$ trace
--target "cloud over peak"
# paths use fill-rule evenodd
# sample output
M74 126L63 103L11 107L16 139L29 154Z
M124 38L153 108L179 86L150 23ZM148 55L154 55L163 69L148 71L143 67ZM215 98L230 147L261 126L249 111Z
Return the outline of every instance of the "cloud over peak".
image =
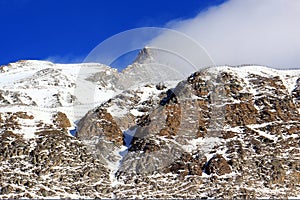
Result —
M172 28L180 31L192 37L204 47L216 64L221 65L228 64L232 65L247 64L259 64L279 68L300 67L300 0L230 0L220 5L211 8L204 12L199 13L194 19L172 21L167 24L167 28ZM165 37L165 43L169 38Z

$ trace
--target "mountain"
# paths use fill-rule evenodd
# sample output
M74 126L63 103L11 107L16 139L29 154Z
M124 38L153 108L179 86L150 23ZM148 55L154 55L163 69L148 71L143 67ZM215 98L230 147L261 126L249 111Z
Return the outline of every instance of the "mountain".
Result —
M300 148L299 143L300 129L299 112L300 86L300 70L277 70L261 66L248 65L244 66L222 66L207 68L189 73L184 79L180 76L174 78L157 79L157 73L166 73L166 70L151 72L153 65L159 69L152 52L143 50L134 63L122 72L100 64L55 64L43 61L22 61L1 67L0 88L1 107L0 114L0 178L0 198L162 198L270 198L300 197Z
M161 92L158 99L151 97L144 101L129 94L140 94L139 90L126 92L123 97L119 96L91 111L79 122L79 131L76 135L84 141L89 141L91 135L99 139L90 148L99 153L101 158L110 158L117 154L119 148L119 164L113 172L116 179L116 189L121 190L116 197L183 198L210 197L225 198L243 198L282 197L299 195L299 121L298 86L299 70L289 71L276 70L260 66L226 67L207 68L194 73L185 80L178 83L176 87L170 90L166 89ZM119 105L123 114L114 114L114 105ZM99 129L89 132L97 120L105 122L97 125ZM106 129L106 124L113 124L118 131L111 131ZM122 145L122 131L127 129L124 133L126 149ZM105 144L108 140L113 144L110 152ZM134 136L128 146L126 139L130 136ZM156 86L146 85L154 91ZM148 109L142 109L145 104Z

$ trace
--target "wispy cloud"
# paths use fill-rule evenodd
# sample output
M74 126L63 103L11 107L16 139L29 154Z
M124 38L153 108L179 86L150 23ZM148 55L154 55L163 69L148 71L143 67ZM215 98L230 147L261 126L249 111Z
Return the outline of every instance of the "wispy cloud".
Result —
M82 56L76 56L69 54L70 55L61 56L57 55L48 57L49 58L42 59L45 60L55 63L62 63L60 64L67 63L81 63L84 59L86 57Z
M210 55L216 64L220 65L227 64L235 65L244 64L259 64L277 67L300 67L300 28L299 24L300 14L300 0L230 0L221 5L211 8L204 12L199 13L195 18L187 20L172 21L167 24L167 27L178 30L192 37L204 47ZM166 42L174 43L167 34L160 37ZM188 52L192 54L197 54L197 52Z

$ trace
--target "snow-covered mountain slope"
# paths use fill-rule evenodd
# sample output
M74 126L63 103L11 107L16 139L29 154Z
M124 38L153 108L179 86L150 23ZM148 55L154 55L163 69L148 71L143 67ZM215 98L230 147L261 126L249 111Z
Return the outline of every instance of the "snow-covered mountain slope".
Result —
M111 83L116 75L118 70L99 64L54 64L50 62L29 60L13 63L0 67L0 175L1 179L0 188L0 198L18 198L22 197L33 198L50 196L54 198L65 197L77 198L98 197L92 193L102 190L101 197L112 198L110 191L104 196L103 191L110 190L109 169L93 157L84 144L69 134L75 131L75 122L83 117L87 111L106 101L119 92ZM85 195L81 194L83 191L87 192Z
M114 187L118 192L117 197L141 198L146 197L152 198L159 197L169 198L206 197L246 197L250 198L265 197L300 196L299 139L300 135L299 94L298 80L300 76L300 70L277 70L261 66L249 66L233 67L225 66L206 69L193 74L186 80L181 82L171 90L165 89L156 92L157 97L149 95L147 101L140 101L139 94L147 93L147 87L155 89L154 85L132 91L127 91L88 113L80 122L78 136L84 141L88 141L92 138L98 138L92 146L94 152L100 154L101 160L115 161L110 177L114 176Z
M151 73L142 67L157 62L146 52L142 52L141 56L128 68L119 74L116 70L100 64L55 64L43 61L22 61L0 67L0 198L57 198L62 197L83 198L219 198L300 197L300 149L299 145L300 129L299 109L300 89L299 82L300 70L277 70L261 66L243 66L235 67L227 66L207 68L191 74L179 80L179 76L160 84L156 76L159 71ZM74 129L78 119L76 137L72 137L68 131Z
M71 121L71 125L68 129L74 129L74 122L83 117L87 111L100 104L106 101L115 95L116 90L107 79L117 73L116 70L101 64L54 64L50 62L42 61L31 61L21 61L4 66L1 66L0 81L0 100L1 112L7 113L24 112L35 117L27 125L20 121L20 129L22 129L22 125L31 127L35 127L35 124L43 123L47 126L53 126L53 128L58 128L53 123L53 116L59 112L65 113L67 118ZM33 137L35 128L32 131L27 129L22 132ZM101 77L106 77L105 85Z
M11 63L5 66L0 66L0 104L3 112L27 112L28 115L34 115L34 120L30 124L40 123L44 123L48 126L58 127L53 126L53 116L58 112L65 113L72 126L67 128L70 130L75 130L75 122L81 119L87 112L125 90L136 89L140 84L144 85L148 83L158 83L163 79L156 74L164 74L167 69L162 70L155 73L150 73L151 68L147 67L146 63L135 63L133 67L128 67L134 71L126 70L120 73L116 69L100 64L94 63L72 64L56 64L46 61L26 60L22 60L15 63ZM150 54L141 51L139 57L143 56L145 60L150 60ZM27 128L26 135L34 136L35 128L30 131ZM179 76L172 80L179 80ZM143 80L146 76L148 80Z
M102 102L106 100L104 94L109 94L110 91L104 91L109 89L111 90L115 89L110 85L103 85L101 78L101 76L96 79L93 77L97 74L102 74L107 76L106 78L116 73L116 70L104 65L94 63L86 64L54 64L50 62L42 61L34 61L31 60L27 61L21 61L4 66L2 66L1 80L0 85L2 90L18 91L22 91L32 97L33 99L39 107L57 107L57 105L68 106L72 106L78 104L84 104L96 102ZM81 92L86 92L95 95L93 99L80 98ZM52 94L53 98L47 97ZM72 94L74 99L70 99ZM78 90L78 88L84 90L82 91ZM74 91L79 93L75 95ZM97 89L100 91L95 91Z

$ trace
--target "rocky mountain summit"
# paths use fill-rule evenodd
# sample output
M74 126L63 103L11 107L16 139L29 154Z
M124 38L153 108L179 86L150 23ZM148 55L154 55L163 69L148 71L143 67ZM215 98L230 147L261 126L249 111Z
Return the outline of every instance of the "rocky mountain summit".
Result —
M300 197L300 148L299 144L300 128L300 82L300 70L280 70L259 66L224 66L208 68L196 71L184 79L152 83L147 82L122 89L113 84L122 79L122 75L102 65L100 71L91 70L72 84L72 75L66 75L66 66L53 67L55 77L65 76L60 83L50 83L49 89L71 87L74 91L61 89L57 91L69 92L69 97L61 95L61 104L53 104L49 107L44 106L43 111L36 109L43 101L47 102L50 97L46 96L42 99L33 95L32 88L25 86L40 87L47 82L43 77L50 77L52 73L41 72L45 67L31 74L40 74L37 78L22 77L14 81L20 83L15 90L3 80L0 97L4 99L1 103L0 118L0 178L0 198L56 198L60 197L81 198L271 198ZM100 101L82 116L83 108L87 105L76 86L79 82L96 89L94 95ZM69 111L70 98L78 107L74 110ZM3 67L3 74L14 70ZM51 68L49 63L39 63L39 65ZM27 68L36 69L33 64L27 63ZM100 95L109 93L101 100ZM35 79L37 85L33 86Z

